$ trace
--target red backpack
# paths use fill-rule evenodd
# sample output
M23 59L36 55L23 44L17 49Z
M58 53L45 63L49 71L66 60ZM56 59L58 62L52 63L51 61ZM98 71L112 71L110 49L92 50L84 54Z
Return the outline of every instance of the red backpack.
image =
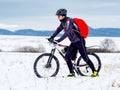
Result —
M89 31L88 26L84 20L79 18L73 18L73 20L77 26L79 30L82 37L85 38L88 36Z

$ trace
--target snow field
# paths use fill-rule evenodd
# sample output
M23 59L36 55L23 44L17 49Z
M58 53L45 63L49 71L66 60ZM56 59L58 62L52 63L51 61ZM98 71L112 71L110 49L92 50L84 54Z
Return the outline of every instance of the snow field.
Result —
M37 78L34 73L33 68L33 64L35 60L41 53L24 53L6 52L0 52L0 90L120 90L120 77L119 79L120 73L120 54L118 53L97 53L100 58L102 63L102 67L100 72L99 75L101 76L94 78L78 76L75 78L61 78L61 76L69 74L68 73L68 69L66 65L64 60L56 53L56 54L60 60L60 70L57 76L58 77L44 78ZM37 45L42 43L45 48L46 48L46 52L50 52L50 48L44 37L25 37L11 36L13 37L7 36L1 36L0 39L0 49L4 50L5 51L10 51L17 47L18 46L27 46L25 45L33 46L37 47ZM94 45L93 42L98 41L94 44L97 44L104 39L99 37L95 38L91 37L87 39L87 45ZM119 38L113 38L115 42L119 43L115 40L119 40ZM68 44L67 42L63 42L63 43Z

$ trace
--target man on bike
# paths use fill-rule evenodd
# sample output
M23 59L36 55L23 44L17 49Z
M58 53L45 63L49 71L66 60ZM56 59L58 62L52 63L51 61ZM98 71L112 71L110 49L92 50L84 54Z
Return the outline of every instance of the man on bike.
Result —
M76 30L77 30L75 26L74 27L74 22L72 18L68 17L67 16L67 10L65 9L59 9L56 13L57 16L61 23L60 24L56 30L50 38L48 39L50 42L53 41L56 36L64 29L64 33L58 40L54 40L58 43L61 42L63 40L67 37L68 37L71 43L66 53L65 57L67 64L67 65L69 69L70 74L66 75L69 77L75 77L75 74L73 68L72 62L71 60L74 54L72 53L74 53L78 52L76 51L79 50L79 52L84 60L90 67L93 73L91 76L91 77L95 77L98 76L98 72L96 71L94 66L90 59L89 58L87 54L86 48L85 46L85 42L84 38L80 35L81 34L75 31Z

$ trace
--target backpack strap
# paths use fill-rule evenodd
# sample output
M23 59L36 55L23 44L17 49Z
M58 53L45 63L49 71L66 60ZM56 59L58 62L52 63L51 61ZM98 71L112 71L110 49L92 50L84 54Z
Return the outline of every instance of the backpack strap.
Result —
M76 24L73 19L74 18L69 17L69 18L66 22L68 22L69 19L71 20L75 28L76 29L71 29L74 31L80 34L80 32L77 25ZM63 28L65 29L67 27L67 23L66 23L65 24L65 25L62 23Z
M74 18L71 18L74 26L75 28L76 29L71 29L74 31L80 34L80 32L77 25L76 24L73 19Z

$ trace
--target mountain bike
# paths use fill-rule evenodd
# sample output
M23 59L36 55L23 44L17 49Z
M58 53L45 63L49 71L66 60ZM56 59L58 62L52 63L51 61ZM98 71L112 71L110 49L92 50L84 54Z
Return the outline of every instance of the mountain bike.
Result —
M51 52L49 53L44 53L38 56L35 61L33 67L35 75L39 78L49 77L53 77L57 75L59 71L60 67L59 58L56 57L58 56L55 56L56 49L58 52L63 58L65 61L65 55L59 47L68 47L68 46L60 44L58 44L53 41L54 42L50 42L50 46L52 46ZM75 72L77 75L86 76L90 76L92 73L92 71L88 65L82 58L80 55L79 58L74 58L76 59L72 60L73 66L73 68ZM87 52L88 56L93 63L97 72L99 72L101 68L101 61L98 55L92 52Z

